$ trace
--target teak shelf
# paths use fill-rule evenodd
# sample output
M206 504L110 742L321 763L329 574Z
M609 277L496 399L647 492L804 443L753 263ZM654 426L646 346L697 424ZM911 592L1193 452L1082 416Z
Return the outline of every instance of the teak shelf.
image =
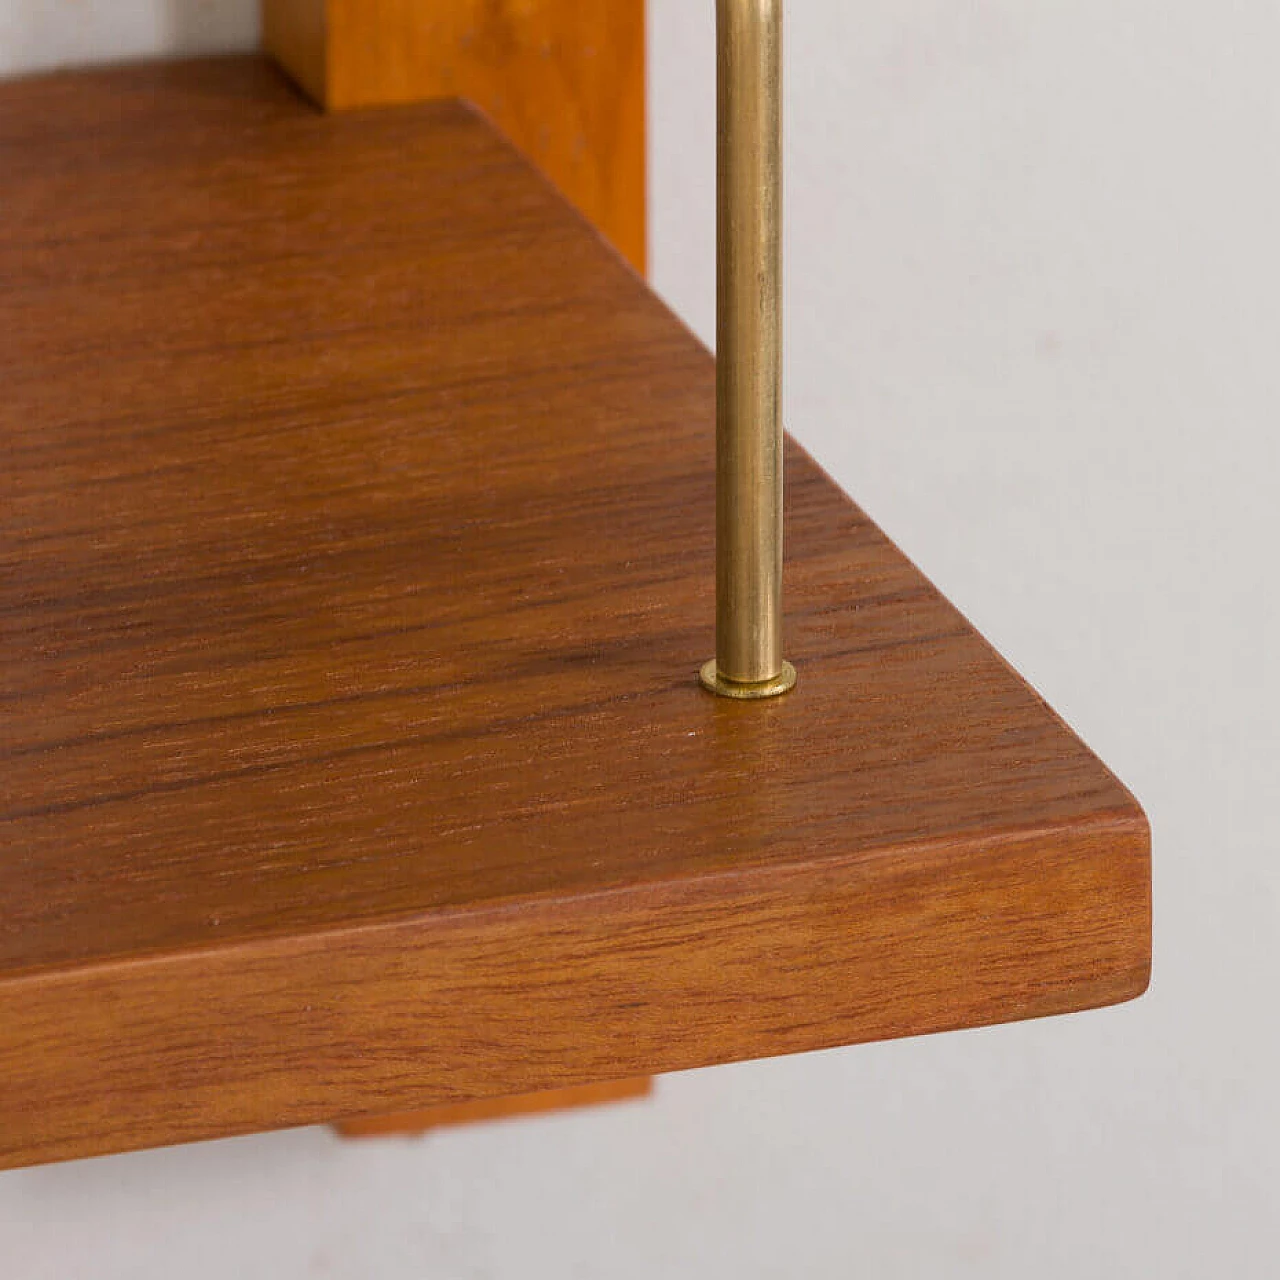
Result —
M1135 800L800 448L788 445L787 642L802 684L775 704L729 704L699 688L696 667L713 649L714 361L629 270L479 117L455 103L322 118L257 58L37 77L0 88L0 756L0 1167L537 1090L1084 1009L1139 995L1150 971L1149 830Z

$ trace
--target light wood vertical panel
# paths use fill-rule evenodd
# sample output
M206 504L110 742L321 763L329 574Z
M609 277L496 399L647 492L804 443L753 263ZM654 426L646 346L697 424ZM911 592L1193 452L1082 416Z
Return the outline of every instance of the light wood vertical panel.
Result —
M645 198L645 0L361 0L263 0L265 47L310 95L329 111L457 96L472 100L536 163L638 270L644 271L646 257Z
M262 0L265 47L313 100L332 110L458 95L474 100L527 153L642 274L647 258L646 202L645 0L567 0ZM417 1132L455 1121L451 1108L347 1125L341 1130L349 1136ZM543 1094L500 1102L501 1115L536 1113L553 1104ZM568 1093L555 1106L589 1105ZM627 1083L626 1088L649 1088L648 1080Z
M508 1098L488 1099L442 1106L415 1113L346 1120L334 1126L343 1137L353 1138L413 1137L440 1128L530 1117L564 1111L645 1099L652 1095L653 1083L649 1077L551 1090Z

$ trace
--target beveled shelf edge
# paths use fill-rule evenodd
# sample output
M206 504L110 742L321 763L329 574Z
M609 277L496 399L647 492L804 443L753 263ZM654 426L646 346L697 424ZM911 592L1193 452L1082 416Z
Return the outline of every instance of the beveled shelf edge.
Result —
M1151 951L1150 838L1146 819L1136 811L1039 830L658 884L257 941L14 977L0 984L0 1073L6 1096L0 1167L5 1168L500 1096L1092 1009L1135 998L1148 987Z

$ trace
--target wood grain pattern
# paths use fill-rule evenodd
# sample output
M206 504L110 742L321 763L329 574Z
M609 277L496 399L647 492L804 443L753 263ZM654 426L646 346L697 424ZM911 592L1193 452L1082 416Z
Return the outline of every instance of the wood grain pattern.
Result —
M460 96L473 102L553 180L569 199L643 274L646 256L645 0L340 0L263 0L264 43L316 101L333 110Z
M1148 826L1131 796L800 448L789 444L788 648L802 671L799 691L773 705L729 705L699 690L695 670L713 647L713 359L489 128L456 103L326 118L308 112L264 63L235 59L39 78L0 88L0 759L0 1166L492 1097L1086 1008L1138 995L1150 970Z
M509 1120L639 1100L652 1096L653 1079L645 1078L606 1082L503 1098L485 1099L431 1108L421 1112L343 1121L333 1126L342 1136L355 1139L419 1136L439 1128Z

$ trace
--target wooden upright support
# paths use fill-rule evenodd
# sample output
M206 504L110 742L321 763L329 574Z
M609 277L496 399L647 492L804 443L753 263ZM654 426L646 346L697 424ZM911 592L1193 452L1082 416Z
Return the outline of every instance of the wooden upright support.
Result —
M355 0L262 0L265 47L311 97L328 111L457 96L472 101L555 182L572 203L643 273L645 266L645 0Z
M429 0L262 0L265 48L315 102L331 111L461 95L482 108L643 275L647 258L646 219L645 0ZM449 1121L434 1114L343 1126L348 1136L420 1131ZM531 1110L546 1109L546 1094L529 1100Z

